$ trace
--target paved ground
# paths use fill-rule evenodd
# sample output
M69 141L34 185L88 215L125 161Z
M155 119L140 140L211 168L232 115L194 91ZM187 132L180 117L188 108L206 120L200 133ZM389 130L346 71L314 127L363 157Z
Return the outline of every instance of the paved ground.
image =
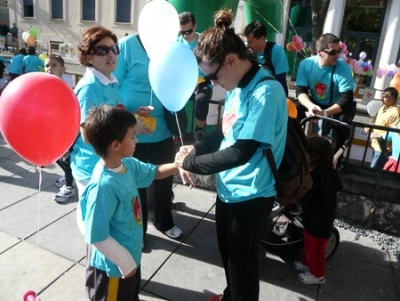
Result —
M86 301L83 288L85 259L85 245L75 223L75 210L78 197L73 197L70 201L61 205L54 202L53 197L58 190L52 183L61 175L61 170L55 165L48 166L41 171L42 181L40 186L40 172L15 154L0 135L0 300L9 301L19 301L26 290L33 289L38 293L42 301ZM142 262L142 300L205 301L213 294L221 293L225 285L224 274L216 244L214 218L214 203L215 193L197 189L191 190L178 184L174 189L176 206L174 216L176 223L185 232L181 240L171 240L150 225ZM280 301L285 300L319 300L323 301L352 300L400 300L400 269L399 258L379 250L369 239L363 237L358 241L354 240L354 233L340 229L341 243L336 254L328 263L327 282L321 286L301 284L297 279L296 274L292 267L292 261L302 255L298 252L286 258L267 253L260 247L259 255L260 259L261 287L260 300Z

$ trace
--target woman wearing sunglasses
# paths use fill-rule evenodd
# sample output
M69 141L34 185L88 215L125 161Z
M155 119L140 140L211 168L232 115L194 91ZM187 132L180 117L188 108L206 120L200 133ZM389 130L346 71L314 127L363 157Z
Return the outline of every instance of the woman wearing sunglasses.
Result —
M340 41L336 36L330 33L327 33L320 36L316 43L317 55L307 58L300 63L296 79L296 94L301 106L298 107L298 118L303 119L306 115L314 115L331 116L335 119L348 123L352 121L355 115L355 107L356 103L353 94L354 84L351 70L347 63L338 58L341 52ZM349 136L348 128L342 127L336 127L332 126L332 144L335 152L340 148ZM320 134L327 135L330 133L323 127L318 127L316 130ZM337 165L340 166L340 160Z
M268 72L250 59L246 46L231 26L233 19L233 14L225 9L216 13L214 21L215 27L202 33L194 53L201 69L214 85L219 85L229 91L225 105L222 127L193 146L182 146L175 158L175 165L199 174L216 174L217 183L216 220L217 240L225 271L227 286L222 295L211 296L208 301L259 301L258 248L264 222L270 214L276 193L274 178L267 160L263 154L263 149L271 149L278 166L281 161L284 149L287 127L287 105L285 92L281 84L273 78L268 76Z
M95 26L87 29L82 33L82 37L78 46L79 60L82 65L86 66L86 72L76 85L75 92L79 102L81 111L81 125L79 134L73 146L73 150L71 154L71 166L78 190L80 195L90 179L95 165L99 159L91 145L85 142L85 131L84 127L87 114L90 109L94 107L98 107L102 104L117 105L122 103L118 82L112 73L115 69L119 52L116 35L112 32L100 26ZM77 215L79 228L83 232L80 215L80 206L78 205Z

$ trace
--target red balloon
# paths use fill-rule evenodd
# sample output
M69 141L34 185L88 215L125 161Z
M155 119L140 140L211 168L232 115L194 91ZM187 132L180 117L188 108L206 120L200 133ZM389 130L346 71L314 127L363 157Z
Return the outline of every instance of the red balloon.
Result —
M51 164L61 157L70 147L75 140L79 131L80 121L80 109L78 101L72 89L61 79L56 76L50 74L39 72L31 72L18 77L7 85L0 98L0 128L5 139L10 146L23 158L32 164L41 166Z

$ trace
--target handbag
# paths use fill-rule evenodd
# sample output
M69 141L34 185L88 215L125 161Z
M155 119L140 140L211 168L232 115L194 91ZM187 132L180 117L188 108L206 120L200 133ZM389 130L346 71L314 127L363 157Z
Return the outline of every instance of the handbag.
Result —
M188 119L187 114L185 108L183 108L179 111L175 112L170 111L164 107L164 114L166 122L168 129L174 134L172 135L178 136L180 135L176 118L175 114L177 115L180 129L181 131L182 136L186 134L186 132L188 124Z

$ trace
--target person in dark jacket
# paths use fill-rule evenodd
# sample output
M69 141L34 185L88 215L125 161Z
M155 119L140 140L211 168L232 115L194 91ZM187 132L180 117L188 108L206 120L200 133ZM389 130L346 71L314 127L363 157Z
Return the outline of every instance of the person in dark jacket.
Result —
M326 270L325 253L326 246L329 238L335 217L337 192L343 188L337 172L333 167L333 158L334 154L333 149L330 143L327 139L320 137L313 137L309 139L309 150L311 165L311 174L313 182L313 186L300 201L303 209L304 215L303 223L304 227L303 233L304 239L304 251L302 261L295 261L294 266L296 270L303 272L298 275L299 280L306 284L321 284L325 282L325 274Z
M10 28L5 24L3 20L0 20L0 34L1 38L3 41L3 46L2 50L4 51L8 51L8 33L10 32Z

